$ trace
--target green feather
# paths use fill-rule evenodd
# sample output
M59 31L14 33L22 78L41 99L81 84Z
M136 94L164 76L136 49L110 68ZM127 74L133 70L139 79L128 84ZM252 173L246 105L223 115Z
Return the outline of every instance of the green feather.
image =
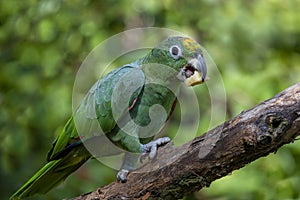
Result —
M83 163L87 161L90 157L83 146L82 146L73 151L68 153L67 155L60 159L49 162L43 167L29 180L14 194L10 198L11 200L20 199L26 197L31 196L37 193L42 194L46 193L54 187L56 186L66 179L69 175L80 167Z

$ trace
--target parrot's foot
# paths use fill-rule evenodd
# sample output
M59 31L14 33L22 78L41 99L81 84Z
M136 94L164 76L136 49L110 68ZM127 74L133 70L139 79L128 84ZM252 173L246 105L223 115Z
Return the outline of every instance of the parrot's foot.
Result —
M129 172L129 170L123 169L121 169L117 174L117 180L121 182L121 183L125 183L127 180L127 176Z
M140 161L141 163L147 156L150 160L152 159L156 156L158 147L163 145L167 143L172 140L168 137L163 137L150 142L146 144L142 144L141 146L142 150L142 154L140 158ZM125 153L125 158L123 164L121 168L117 174L117 180L122 183L125 183L127 180L127 176L129 172L134 170L138 168L135 165L136 163L139 159L138 159L140 155L126 154Z
M157 154L157 150L158 146L161 146L166 144L170 141L172 140L168 137L162 137L164 138L160 138L143 145L142 146L142 157L143 157L148 154L149 159L153 159L156 155Z

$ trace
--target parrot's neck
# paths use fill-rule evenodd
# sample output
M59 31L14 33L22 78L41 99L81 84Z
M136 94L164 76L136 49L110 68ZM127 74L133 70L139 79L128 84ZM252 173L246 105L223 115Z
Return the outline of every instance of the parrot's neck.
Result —
M144 58L145 59L137 60L139 68L143 71L146 79L145 84L153 84L163 86L170 89L171 90L177 91L181 83L177 77L178 71L177 71L171 67L166 64L160 64L162 63L147 60Z

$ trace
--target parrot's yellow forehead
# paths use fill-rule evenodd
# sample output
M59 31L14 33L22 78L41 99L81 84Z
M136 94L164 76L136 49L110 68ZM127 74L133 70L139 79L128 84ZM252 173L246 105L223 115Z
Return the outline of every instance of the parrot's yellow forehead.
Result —
M192 52L199 50L201 47L199 44L192 39L190 38L184 38L182 41L183 48L189 51L193 51Z

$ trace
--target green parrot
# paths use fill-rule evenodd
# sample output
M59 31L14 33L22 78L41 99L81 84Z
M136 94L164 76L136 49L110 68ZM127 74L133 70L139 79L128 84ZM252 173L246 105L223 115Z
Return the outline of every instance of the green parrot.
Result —
M54 142L47 156L47 163L15 193L9 199L20 199L31 196L37 193L46 193L60 183L92 157L114 155L123 150L125 154L122 166L117 175L117 181L126 182L126 177L129 172L135 170L142 157L154 158L158 147L169 142L171 138L165 137L153 140L154 136L162 127L171 114L176 104L176 96L183 81L188 86L193 86L205 82L207 70L201 46L191 38L178 36L174 36L166 39L150 50L145 56L112 71L95 83L81 103L76 112L68 121L60 134Z

